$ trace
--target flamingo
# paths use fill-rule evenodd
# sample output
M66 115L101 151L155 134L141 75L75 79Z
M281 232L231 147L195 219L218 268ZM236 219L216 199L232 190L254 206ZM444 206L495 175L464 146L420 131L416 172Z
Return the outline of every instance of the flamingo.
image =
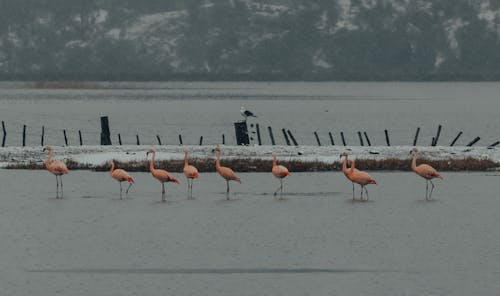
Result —
M150 171L154 178L156 178L162 185L162 202L166 202L165 195L165 182L173 182L179 184L179 181L175 178L168 172L166 170L156 169L154 167L154 163L156 150L152 147L148 150L148 151L146 155L148 156L151 152L153 156L151 160L150 161Z
M45 166L47 170L56 176L57 187L56 188L56 199L60 198L59 197L59 180L60 178L61 188L61 198L63 198L63 187L62 176L63 174L67 174L69 171L66 165L62 161L58 160L52 160L52 148L49 144L48 146L44 147L43 152L47 151L48 155L47 154L47 158L45 161Z
M369 197L368 192L366 188L366 185L371 184L377 184L375 179L374 179L367 173L363 171L356 171L355 166L355 161L351 159L351 167L349 171L349 177L348 177L351 181L360 185L361 187L361 201L363 201L363 188L365 191L367 196L367 200L369 200Z
M417 174L425 179L426 179L426 200L430 200L432 195L433 190L435 186L432 181L433 178L439 178L443 180L443 178L440 173L438 173L436 169L435 169L431 166L427 164L421 164L417 166L416 164L416 160L419 152L417 148L415 146L410 153L411 155L413 152L413 157L411 165L411 169ZM429 182L430 182L432 186L430 191L430 195L428 192L428 186Z
M233 180L238 182L241 183L241 181L239 177L235 174L233 170L227 167L224 167L220 165L220 160L221 150L219 146L218 145L211 151L215 151L217 156L216 161L216 170L226 181L227 185L226 196L227 200L229 200L229 191L230 193L229 181Z
M276 154L274 151L272 154L273 155L272 172L273 175L280 180L280 187L274 192L274 196L276 196L278 191L280 191L280 199L282 199L283 189L283 179L288 176L291 175L287 168L285 166L281 165L277 165Z
M192 199L192 188L194 180L198 178L199 176L197 168L192 165L188 165L188 150L184 148L184 155L185 153L184 162L184 166L183 170L184 174L187 179L188 183L188 199Z
M340 158L345 157L342 167L342 170L345 176L350 180L352 184L353 194L353 201L355 198L354 190L355 191L354 183L350 178L349 173L349 169L347 169L348 155L348 153L347 152L343 152L340 156ZM359 172L359 170L355 168L354 170L355 174L357 172Z
M118 181L120 185L120 199L122 199L122 182L126 181L129 182L129 186L126 190L126 195L127 197L130 188L135 182L135 181L125 170L121 169L115 169L115 166L114 161L110 161L110 164L111 168L109 174L110 172L111 177Z

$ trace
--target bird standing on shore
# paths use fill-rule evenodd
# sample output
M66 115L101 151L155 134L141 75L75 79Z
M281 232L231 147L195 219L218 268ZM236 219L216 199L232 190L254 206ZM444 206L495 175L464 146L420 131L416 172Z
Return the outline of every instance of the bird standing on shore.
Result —
M43 152L47 151L48 155L47 154L47 158L45 161L45 166L47 170L56 176L57 187L56 188L56 199L60 198L59 197L59 180L60 178L61 188L61 198L63 198L63 187L62 176L63 174L67 174L69 171L67 167L62 161L58 160L52 160L52 147L49 145L43 149Z
M199 175L197 169L193 165L189 165L188 162L188 150L184 149L185 156L184 159L184 166L183 170L184 174L187 179L188 187L188 199L192 199L192 190L194 179L197 179Z
M348 177L351 181L360 185L361 187L361 191L360 200L363 201L363 189L365 190L367 198L366 201L368 201L369 197L368 192L366 188L366 185L371 184L377 184L375 179L374 179L367 173L363 171L360 171L355 168L355 161L351 159L351 167L349 171L349 177Z
M288 176L290 175L290 173L286 167L282 165L277 165L276 152L273 152L272 155L273 155L272 172L273 175L280 180L280 187L274 192L274 196L276 196L278 191L280 191L280 199L282 199L283 189L283 179Z
M417 148L415 146L409 154L413 154L413 157L411 165L411 169L417 174L425 179L426 179L426 200L430 200L435 186L432 181L433 178L438 178L443 179L443 178L440 173L438 173L436 169L427 164L421 164L417 166L416 164L416 160L419 152ZM428 185L430 181L432 188L431 186L430 195L428 192Z
M355 200L355 190L354 183L350 178L349 171L351 171L347 168L348 158L348 154L347 152L343 152L340 156L340 158L345 157L342 167L342 171L346 177L350 180L352 184L353 200ZM355 174L356 173L360 171L358 169L354 169Z
M258 117L251 112L247 110L242 106L240 109L240 114L245 118L245 122L246 121L248 117Z
M231 168L221 166L220 164L220 160L221 150L219 146L218 145L211 151L216 153L216 170L226 181L227 186L226 195L226 199L229 200L229 191L230 193L229 181L233 180L234 181L241 183L240 179Z
M154 178L156 178L162 185L162 194L161 198L162 202L166 202L165 195L165 182L173 182L179 184L179 181L175 178L168 172L165 170L159 169L155 169L154 167L154 163L156 150L152 147L148 150L147 154L147 158L150 153L153 155L150 161L150 171Z
M115 169L115 166L114 161L110 161L110 166L111 166L110 170L110 174L112 178L118 181L120 185L120 199L122 199L122 182L129 182L129 186L126 190L126 198L127 196L130 188L135 182L135 181L125 170L121 169Z

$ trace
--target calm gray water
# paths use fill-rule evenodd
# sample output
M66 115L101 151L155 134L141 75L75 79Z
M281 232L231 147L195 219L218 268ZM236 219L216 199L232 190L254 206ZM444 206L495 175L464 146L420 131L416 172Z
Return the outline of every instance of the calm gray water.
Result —
M168 203L160 203L160 185L147 173L133 173L137 181L130 193L130 200L118 200L118 184L105 173L74 171L65 177L65 199L54 200L55 181L53 176L44 171L1 171L0 202L0 285L5 295L355 295L497 295L500 288L498 277L500 273L500 241L498 210L500 206L497 184L498 175L458 173L444 173L445 180L436 184L435 201L424 202L425 182L411 173L371 173L380 185L369 187L372 202L351 203L351 187L341 172L294 174L285 181L286 201L278 201L269 194L279 184L268 174L241 174L242 184L233 184L233 201L224 201L224 181L214 173L202 174L194 189L195 200L185 200L186 184L180 173L181 186L167 185Z
M456 145L465 145L478 135L483 139L477 144L485 146L499 140L498 128L500 124L498 95L500 91L500 83L359 83L329 82L321 83L291 82L267 83L245 82L204 82L188 83L177 82L173 83L115 83L112 89L79 89L75 90L59 89L51 90L22 88L20 83L1 83L0 88L0 118L6 122L8 131L7 144L11 146L20 145L22 126L26 123L28 132L27 145L40 145L41 125L46 127L46 143L64 145L63 129L67 129L70 145L78 144L78 129L82 130L85 144L95 144L99 143L100 115L109 115L113 140L117 144L117 133L121 134L124 143L135 144L135 135L139 134L143 144L156 143L156 135L160 135L163 144L178 144L178 134L183 134L184 143L197 144L200 136L204 136L204 144L220 143L224 133L228 144L235 144L233 122L241 119L239 110L242 105L259 115L252 123L259 123L264 144L270 144L266 126L272 126L278 143L284 143L281 128L290 129L301 145L317 145L313 133L317 130L323 143L329 143L328 132L332 132L336 144L341 143L340 130L346 134L347 145L359 145L357 131L367 131L373 145L385 145L384 128L389 130L392 144L411 145L417 126L421 127L419 145L429 145L439 124L444 125L439 144L448 145L461 129L464 133Z

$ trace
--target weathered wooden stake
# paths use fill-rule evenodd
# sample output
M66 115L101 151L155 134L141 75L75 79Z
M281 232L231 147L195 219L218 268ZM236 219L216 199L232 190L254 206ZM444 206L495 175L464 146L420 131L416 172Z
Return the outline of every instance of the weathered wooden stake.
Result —
M364 146L364 144L361 132L359 131L357 132L358 136L358 137L360 141L360 146Z
M6 136L7 132L6 134L5 122L3 121L2 121L3 137L2 143L2 147L5 147Z
M475 139L465 146L470 146L468 147L472 146L480 140L480 137L476 137Z
M346 146L346 141L345 140L344 133L342 132L340 132L341 137L343 145Z
M321 143L317 132L315 130L314 133L318 146L321 146Z
M487 148L493 148L499 144L500 144L500 141L497 141L493 143L488 146Z
M65 142L65 145L68 146L68 141L66 131L67 130L63 129L63 133Z
M42 127L41 142L41 146L44 146L44 137L45 129L43 125Z
M287 129L287 132L290 138L296 147L297 145L298 147L298 144L295 138L289 129L288 131Z
M419 134L420 130L420 126L419 128L418 126L414 137L413 146L416 146L417 144Z
M83 141L82 134L81 130L78 131L79 135L79 139L80 145L81 147L83 145Z
M451 143L450 146L454 146L454 145L459 138L462 134L464 132L460 131Z
M287 145L290 146L291 144L287 134L284 128L283 127L282 131Z
M119 145L122 145L122 141L121 136L119 133L118 136Z
M368 146L371 146L371 141L370 141L366 132L365 130L364 135L365 136Z
M23 125L22 141L22 146L25 147L26 139L26 125Z
M136 134L136 141L137 145L140 145L140 141L139 136L140 135Z
M159 135L156 135L157 139L159 145L162 145L161 140Z
M442 127L443 126L439 125L438 128L436 135L432 144L432 146L436 146L439 138L440 136L441 131Z
M261 139L260 130L259 124L257 124L255 125L257 134L258 145L262 145Z
M226 135L222 134L222 144L225 145L225 136ZM260 140L259 141L260 143Z
M107 116L102 116L101 119L101 145L112 145L110 135L109 123L108 118Z
M331 143L331 145L335 145L334 142L334 140L331 132L328 132Z
M272 145L275 145L275 141L272 130L271 126L268 126L268 130Z
M386 142L387 146L390 146L390 143L388 131L387 129L384 130Z
M180 134L179 133L178 137L180 145L183 145L182 135Z
M200 136L199 145L201 146L203 142L203 136Z

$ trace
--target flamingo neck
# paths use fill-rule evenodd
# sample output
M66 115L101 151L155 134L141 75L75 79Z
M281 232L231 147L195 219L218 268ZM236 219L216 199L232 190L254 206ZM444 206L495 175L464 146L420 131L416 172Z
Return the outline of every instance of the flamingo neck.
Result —
M342 170L344 173L348 173L347 166L348 157L346 155L342 165Z
M112 174L115 168L114 162L111 162L110 174Z
M272 162L273 167L277 166L277 159L275 158L277 158L275 153L274 155L273 153L273 164Z
M184 168L188 167L188 153L186 150L185 154L184 163Z
M418 152L415 152L413 157L411 165L411 168L414 172L416 169L416 161Z
M155 152L152 152L152 157L150 161L150 172L153 172L155 170L154 165L155 156Z
M350 177L354 172L355 166L355 161L353 158L351 161L351 166L349 172Z
M52 162L52 150L49 149L48 152L47 159L45 161L46 167L50 167L50 166Z
M218 170L220 167L220 151L217 151L216 162L216 169Z

